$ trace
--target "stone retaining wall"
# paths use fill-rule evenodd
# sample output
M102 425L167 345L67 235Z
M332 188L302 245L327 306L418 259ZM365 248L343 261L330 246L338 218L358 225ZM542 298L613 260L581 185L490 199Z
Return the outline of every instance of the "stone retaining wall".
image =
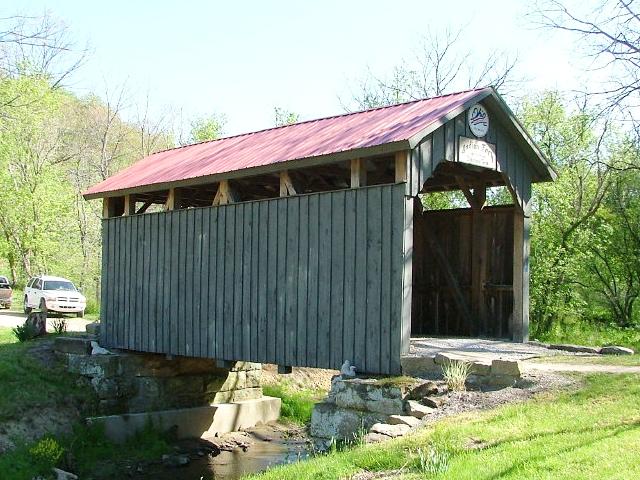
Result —
M85 378L96 392L99 400L99 412L106 415L157 411L178 408L196 407L214 404L257 399L262 397L261 378L261 363L236 362L228 369L217 367L215 360L184 357L174 357L170 359L163 355L127 352L117 352L107 355L90 355L90 338L57 337L55 345L56 350L66 364L69 371Z

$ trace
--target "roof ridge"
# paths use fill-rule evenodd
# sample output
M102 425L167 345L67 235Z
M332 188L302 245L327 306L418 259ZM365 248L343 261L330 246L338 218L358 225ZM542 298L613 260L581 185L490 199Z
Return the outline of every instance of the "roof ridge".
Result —
M486 86L484 87L472 88L451 93L407 101L394 104L381 106L353 112L349 112L312 119L302 121L291 124L281 125L233 135L218 138L164 149L155 152L151 155L190 147L235 138L252 135L264 132L287 128L293 126L307 124L342 117L391 108L431 100L462 94L474 91L481 91L492 87Z

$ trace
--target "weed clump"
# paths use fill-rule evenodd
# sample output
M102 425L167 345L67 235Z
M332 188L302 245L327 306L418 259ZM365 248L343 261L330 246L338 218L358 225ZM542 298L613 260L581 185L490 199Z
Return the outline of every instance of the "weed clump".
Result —
M443 375L448 387L452 391L465 391L466 387L466 382L470 373L470 363L463 361L449 361L443 368Z

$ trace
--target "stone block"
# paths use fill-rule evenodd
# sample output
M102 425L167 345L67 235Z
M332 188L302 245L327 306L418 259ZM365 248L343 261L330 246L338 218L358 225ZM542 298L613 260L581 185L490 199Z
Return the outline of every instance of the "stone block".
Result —
M108 399L114 399L123 396L119 383L116 379L112 378L96 377L91 378L91 384L99 399L103 400Z
M434 411L434 409L430 407L423 405L416 401L410 400L406 402L405 409L406 414L420 419Z
M85 327L85 331L90 334L93 335L99 336L100 334L100 323L98 322L91 322L93 323L88 323Z
M377 443L389 440L390 438L389 436L380 434L378 433L370 433L372 432L368 433L364 436L364 442L367 443Z
M433 409L435 409L439 408L443 406L446 400L442 397L424 397L421 401L422 404Z
M435 358L431 356L417 357L412 357L406 356L401 358L401 366L403 375L414 377L432 377L435 375L441 375L442 371L441 366L435 363Z
M214 392L213 397L209 396L209 401L211 404L228 403L232 401L234 393L233 391L219 391L215 393Z
M262 372L261 368L256 370L250 370L246 372L246 388L255 388L261 386L261 380Z
M411 415L392 415L387 418L387 423L391 425L399 424L406 425L412 428L417 427L421 425L421 421L415 417Z
M470 363L470 368L469 373L480 376L487 376L491 374L491 368L492 362L486 361L474 361Z
M385 422L387 415L373 412L365 412L358 410L340 408L335 404L323 402L315 405L312 414L310 430L311 435L315 437L330 439L350 439L359 431L363 429L367 430L376 423Z
M394 424L376 423L370 428L370 433L376 433L388 436L392 438L398 437L404 435L410 431L410 427L405 424Z
M600 353L606 355L632 355L636 352L632 349L620 346L605 346L600 349Z
M119 355L103 355L93 356L69 354L67 360L68 370L73 373L91 377L111 377L123 375L123 369Z
M520 365L518 361L511 360L493 359L491 366L491 376L497 376L504 375L513 377L520 378L521 372Z
M192 375L188 376L169 377L165 382L165 393L168 395L178 395L201 394L205 393L204 384L204 380L202 376L196 375Z
M262 368L262 364L253 362L237 361L231 369L231 371L246 371L261 370Z
M232 402L236 402L243 401L259 399L263 396L262 387L258 387L256 388L249 388L238 390L232 391Z
M509 387L513 387L516 383L519 377L515 377L510 375L496 375L492 374L491 376L487 377L486 384L492 387L503 388Z
M338 407L349 409L388 414L402 414L404 410L404 398L407 392L408 388L398 386L380 385L374 380L352 379L354 380L339 380L334 383L331 394L333 400Z
M220 391L226 391L233 390L242 389L246 388L246 371L230 371L227 376L223 384L220 389Z
M54 343L54 350L61 353L66 353L80 355L89 355L91 351L90 339L79 337L66 337L60 336L55 338Z

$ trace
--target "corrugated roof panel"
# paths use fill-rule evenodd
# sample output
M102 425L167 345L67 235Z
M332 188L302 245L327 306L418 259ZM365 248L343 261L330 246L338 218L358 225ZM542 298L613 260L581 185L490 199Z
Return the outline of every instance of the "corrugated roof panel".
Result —
M300 159L320 156L407 140L454 110L460 107L486 89L478 89L386 107L299 123L162 151L146 157L102 182L88 189L83 195L98 196L112 192L157 184L163 184Z

